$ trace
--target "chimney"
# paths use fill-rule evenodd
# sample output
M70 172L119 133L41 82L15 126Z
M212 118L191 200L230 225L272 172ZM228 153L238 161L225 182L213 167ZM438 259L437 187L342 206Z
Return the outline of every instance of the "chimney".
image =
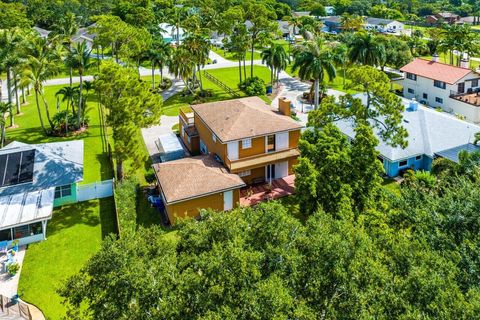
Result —
M469 68L469 60L466 58L462 58L460 62L460 67L463 68Z
M280 99L279 97L278 104L279 112L284 115L290 117L291 115L291 101L285 97L281 97Z
M438 62L439 60L439 55L436 53L434 53L432 57L432 61L434 62Z

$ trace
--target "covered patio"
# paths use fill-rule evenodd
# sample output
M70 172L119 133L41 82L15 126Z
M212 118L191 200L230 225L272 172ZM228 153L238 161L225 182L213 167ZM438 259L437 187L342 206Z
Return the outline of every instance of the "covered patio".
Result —
M0 244L10 247L15 240L19 246L26 245L35 242L41 241L46 239L46 233L47 221L51 219L52 215L55 187L52 187L44 190L22 193L5 196L0 196Z
M290 175L283 178L272 180L271 184L267 183L260 184L256 185L252 185L241 189L240 192L240 206L253 206L261 202L271 200L277 199L294 194L295 190L294 185L295 179L295 175Z

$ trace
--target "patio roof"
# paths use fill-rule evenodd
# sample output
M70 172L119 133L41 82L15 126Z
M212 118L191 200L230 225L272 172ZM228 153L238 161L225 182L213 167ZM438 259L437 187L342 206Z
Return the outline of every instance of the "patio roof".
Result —
M436 155L450 160L454 162L459 163L459 158L458 156L461 151L465 151L469 153L478 152L480 152L480 146L475 145L471 143L467 144L441 151L436 153Z
M43 190L16 194L0 197L0 230L28 224L50 219L52 215L55 188L51 187L51 188Z

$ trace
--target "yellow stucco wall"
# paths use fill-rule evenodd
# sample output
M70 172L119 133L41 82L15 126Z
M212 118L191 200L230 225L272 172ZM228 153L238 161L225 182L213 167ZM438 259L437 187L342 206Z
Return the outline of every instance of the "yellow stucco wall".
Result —
M200 209L211 209L219 211L223 211L224 205L223 192L218 193L177 203L166 206L166 210L170 221L173 226L175 224L177 219L180 218L192 217L194 218L198 216ZM240 194L240 189L233 190L233 202L234 208L238 206Z
M212 137L212 133L208 127L204 124L197 114L195 114L195 125L199 134L200 138L204 143L207 147L209 152L217 154L223 161L225 161L227 149L227 145L220 143L218 137L216 142L214 142Z

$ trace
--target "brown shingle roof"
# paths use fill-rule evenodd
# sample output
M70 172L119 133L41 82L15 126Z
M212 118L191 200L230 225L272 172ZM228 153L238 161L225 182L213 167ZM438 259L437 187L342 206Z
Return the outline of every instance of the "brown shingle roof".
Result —
M237 140L270 134L278 132L293 130L302 128L302 126L290 117L281 114L258 97L249 97L245 98L195 105L191 106L194 111L222 142Z
M153 165L158 180L167 204L204 196L210 194L239 188L246 185L238 175L229 173L223 166L214 160L212 156L199 156L197 157L191 157L163 163L158 163Z
M434 80L442 81L452 85L470 73L471 69L459 67L454 66L438 62L432 62L434 61L418 58L417 58L411 62L400 69L400 71L414 74L419 76L428 78Z

